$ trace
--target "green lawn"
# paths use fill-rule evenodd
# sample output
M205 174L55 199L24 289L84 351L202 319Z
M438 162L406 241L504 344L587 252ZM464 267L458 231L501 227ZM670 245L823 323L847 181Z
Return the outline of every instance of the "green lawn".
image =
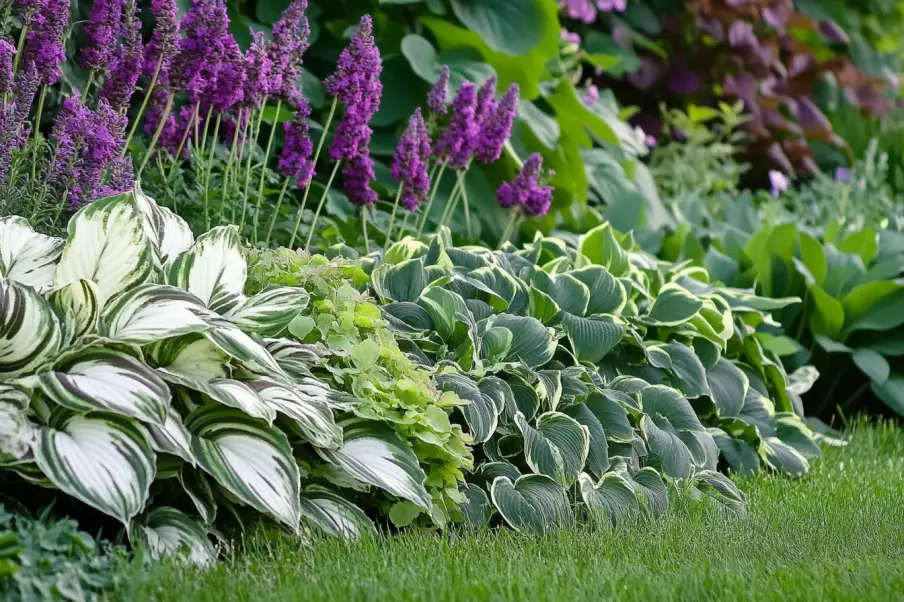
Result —
M798 482L766 475L740 483L750 499L748 516L742 520L716 516L697 507L673 509L666 518L655 522L623 526L615 530L581 529L541 538L518 535L508 530L478 534L406 535L348 543L325 540L306 548L286 542L251 541L244 552L205 573L163 564L136 575L121 599L199 602L294 600L638 600L904 600L904 431L888 427L860 427L850 430L850 447L827 450L825 457L815 462L810 476Z

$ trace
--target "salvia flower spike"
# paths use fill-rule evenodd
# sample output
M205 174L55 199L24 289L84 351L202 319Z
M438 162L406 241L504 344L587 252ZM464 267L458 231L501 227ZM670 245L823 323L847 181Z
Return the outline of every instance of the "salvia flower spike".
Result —
M512 84L506 91L502 98L498 103L492 116L486 119L481 128L476 144L475 155L482 163L492 163L500 158L505 144L510 137L514 120L517 114L519 98L519 89L517 84Z
M448 66L443 65L438 78L428 94L427 101L427 107L433 114L440 115L445 115L447 111L446 103L448 98L449 90L450 70Z

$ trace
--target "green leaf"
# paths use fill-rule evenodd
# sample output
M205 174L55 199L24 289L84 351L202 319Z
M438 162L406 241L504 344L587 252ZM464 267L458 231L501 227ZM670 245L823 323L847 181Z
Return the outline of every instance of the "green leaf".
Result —
M785 443L776 437L764 437L761 442L760 451L761 457L770 468L791 477L799 477L805 475L808 471L809 465L806 459L793 447Z
M898 374L892 374L883 385L878 385L873 382L870 383L872 391L879 399L900 416L904 416L904 375Z
M611 275L606 268L599 266L589 266L578 270L570 271L568 275L580 281L588 288L590 295L585 315L606 314L619 315L627 303L627 293L624 286L618 279Z
M713 438L721 453L729 465L732 471L742 476L754 476L760 469L760 459L754 446L746 441L733 438L724 431L717 428L711 428L707 430Z
M114 301L105 308L100 319L100 335L117 341L142 345L188 334L202 332L210 329L206 311L198 298L183 290L171 286L152 284L145 284L133 288L116 297Z
M625 477L614 472L608 472L595 484L590 476L585 473L580 476L579 485L582 499L591 512L606 519L613 524L619 524L623 519L639 510L639 503L633 487Z
M406 260L396 264L384 263L376 268L372 277L373 288L382 299L397 302L414 302L418 300L427 285L427 280L423 258Z
M605 432L607 440L622 443L631 443L635 437L634 430L629 420L627 412L621 404L611 398L606 394L620 394L616 391L608 391L604 392L594 391L586 400L585 405L599 421Z
M41 294L52 286L57 262L62 252L63 240L41 234L33 230L24 218L16 216L11 216L0 219L0 275L33 288Z
M879 253L878 240L877 232L871 228L863 228L846 236L838 245L838 250L843 253L852 253L857 255L862 259L864 266L869 266Z
M31 373L55 355L61 348L63 334L60 322L49 304L30 287L22 285L0 276L0 377L7 378Z
M392 505L389 514L389 518L396 527L404 527L409 525L424 511L420 507L408 501L400 501Z
M693 471L693 460L689 450L671 424L664 416L657 415L652 418L645 415L641 421L641 431L646 441L650 453L649 460L650 464L659 469L668 476L681 479L689 477Z
M48 299L58 314L62 316L68 341L72 342L82 336L95 333L97 331L100 312L97 287L92 280L80 280L53 291L48 295Z
M550 296L544 292L531 286L528 310L529 315L537 319L544 325L549 324L559 315L560 308Z
M811 285L808 290L813 307L809 321L810 328L815 335L824 335L830 338L838 339L845 322L845 314L842 304L816 285Z
M890 366L888 362L882 355L871 349L867 348L861 348L855 350L853 354L853 361L862 372L873 382L878 386L882 385L888 380L890 373Z
M616 240L611 227L609 223L605 223L590 230L579 239L578 248L579 255L590 264L605 267L612 276L619 277L625 276L629 269L630 265L626 251L622 248Z
M821 456L821 450L818 444L812 435L809 427L795 414L790 412L777 414L775 420L775 434L782 442L792 447L802 456L808 460L812 458Z
M493 326L505 328L513 333L513 341L505 361L512 362L522 362L531 368L537 368L543 366L551 360L557 347L554 330L543 326L539 321L531 317L501 314L494 317Z
M904 283L897 281L878 281L868 283L855 287L842 299L843 315L845 319L844 329L846 333L865 330L870 331L878 331L889 330L904 324Z
M235 308L241 301L247 274L247 265L243 255L237 226L221 226L212 229L199 237L190 248L175 259L166 272L166 281L170 284L186 290L195 296L208 308L215 312L223 314Z
M645 467L633 475L631 479L633 482L635 493L655 519L664 515L668 511L669 502L668 489L660 474L656 470L651 467Z
M642 393L642 399L643 411L653 417L657 415L666 418L675 429L696 432L704 432L705 430L689 402L676 390L664 386L656 385L645 388Z
M451 373L453 374L440 374L435 377L436 386L442 391L453 391L461 398L469 403L460 408L468 426L469 432L476 443L483 443L490 439L496 430L498 423L498 418L503 408L499 406L500 400L493 396L486 396L471 379L464 375Z
M563 314L563 324L576 358L580 361L597 364L622 341L625 333L625 326L616 318L609 316L603 316L591 318L584 318L568 314Z
M539 0L451 0L452 8L457 18L470 29L481 35L486 44L493 50L514 56L524 55L536 47L542 41L544 26L544 14L538 9Z
M434 286L423 292L418 300L418 305L424 308L429 315L438 333L443 340L449 342L454 332L458 321L457 314L469 315L469 311L462 297L456 293Z
M318 527L327 535L355 539L365 532L374 533L375 529L373 524L367 516L360 508L341 496L325 488L318 486L313 486L306 489L301 498L301 507L303 517Z
M514 483L508 477L500 476L495 478L490 489L491 497L494 505L509 525L516 531L529 531L539 535L549 533L570 521L570 510L564 488L546 475L527 475L518 478Z
M503 360L508 354L513 341L513 333L506 328L495 327L487 330L481 337L481 343L482 353L485 359L492 365Z
M673 384L689 399L711 394L706 378L706 372L701 361L693 350L681 343L673 342L662 346L663 350L667 353L671 361L672 370L677 377L678 382Z
M588 428L567 415L557 412L547 412L536 419L536 429L530 426L522 414L516 414L515 423L524 438L525 457L528 464L536 473L549 476L564 487L568 487L576 481L583 468L589 452L590 435Z
M540 142L549 150L555 150L561 134L561 130L559 124L555 118L542 111L537 105L527 100L521 100L518 106L517 119L524 122L531 130Z
M746 497L729 478L715 471L706 470L698 472L694 477L694 484L699 491L717 503L728 512L742 519L746 513Z
M467 497L467 501L461 508L467 524L475 526L486 526L489 522L492 516L493 509L489 498L486 492L481 488L475 484L471 483L463 484L463 493Z
M309 296L305 289L290 287L271 287L250 298L244 298L231 310L222 317L246 332L259 334L263 336L276 336L283 332L308 304Z
M667 283L660 291L650 311L648 316L644 317L644 322L657 326L677 326L686 322L692 318L703 308L704 302L679 285L672 283Z
M212 566L216 561L217 554L208 537L207 530L181 511L171 507L162 506L155 509L140 523L134 526L131 537L139 539L152 559L158 560L166 556L180 557L193 564L204 567Z
M722 357L716 364L706 372L706 377L713 401L718 409L720 417L731 417L740 415L749 386L749 379L736 365Z
M599 419L585 404L577 404L564 409L563 413L570 417L587 429L590 438L589 447L586 463L586 467L591 473L599 478L609 469L608 446L604 429Z

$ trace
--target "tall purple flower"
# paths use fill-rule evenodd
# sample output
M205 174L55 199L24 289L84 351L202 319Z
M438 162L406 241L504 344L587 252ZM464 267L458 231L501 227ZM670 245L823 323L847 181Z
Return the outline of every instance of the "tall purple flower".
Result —
M5 39L0 39L0 94L4 94L12 91L14 84L13 64L16 52L15 46Z
M542 175L542 156L538 153L534 153L525 162L520 173L510 182L503 183L497 191L497 198L501 206L505 208L516 207L525 214L531 216L545 216L550 207L553 193L553 187L541 185L540 180Z
M450 72L449 66L443 65L441 69L439 77L429 92L427 99L427 105L429 110L436 115L445 115L447 111L446 101L448 100Z
M498 160L502 153L505 143L511 135L512 126L517 113L519 98L519 87L515 84L511 84L497 105L492 117L486 119L482 127L476 143L475 155L481 162L490 163Z
M212 105L216 113L226 113L243 101L247 76L245 68L245 59L240 49L232 35L227 35L223 40L223 54L221 58L213 80L210 84L202 104L205 108Z
M118 158L124 142L122 134L127 127L127 116L118 112L102 98L93 114L93 121L86 137L83 148L73 170L74 184L70 190L70 201L73 207L94 201L100 191L106 171Z
M80 59L80 64L84 69L106 72L108 68L116 43L122 17L123 0L94 0L91 15L84 27L84 33L87 43L81 52Z
M496 76L491 76L480 88L477 95L476 120L478 127L491 115L495 112L497 105L495 98L496 94Z
M27 61L33 61L43 84L52 85L58 81L61 75L61 65L66 59L64 44L65 31L69 22L70 8L70 0L44 0L32 17L31 26L23 52L23 58Z
M476 114L477 104L477 89L471 82L463 82L453 103L452 114L449 124L437 141L434 151L435 156L442 160L448 161L453 168L464 169L467 165L475 148L479 131Z
M272 28L272 40L268 50L272 64L269 88L269 93L283 100L294 102L299 100L297 85L300 78L304 54L309 46L310 27L305 14L307 7L307 0L293 0L280 19Z
M50 136L50 140L53 150L53 159L48 171L49 180L56 184L63 184L68 182L74 162L83 144L93 125L93 118L90 110L82 101L79 93L76 89L71 96L65 99L54 123Z
M123 9L122 18L122 32L123 42L116 50L111 67L109 76L105 81L99 96L105 99L113 109L121 113L127 109L143 67L144 57L144 51L141 38L140 23L136 17L136 11L135 0L128 0Z
M193 103L200 102L202 95L209 85L213 85L221 62L226 52L226 40L228 36L228 18L224 0L193 0L191 8L184 15L181 25L183 36L180 40L178 53L173 62L171 74L172 85L177 89L186 91Z
M155 26L150 40L145 48L144 67L144 76L152 78L160 62L160 74L157 81L167 82L173 58L178 48L179 40L179 27L178 6L175 0L152 0L151 9L155 19Z
M247 106L258 106L270 92L271 76L273 69L273 63L268 53L263 31L252 31L252 42L245 56L245 70L247 77L244 102Z
M19 72L14 85L13 101L4 111L0 111L0 182L4 181L11 167L13 149L23 146L29 135L28 119L33 100L41 82L41 78L33 61L28 61Z
M363 153L354 157L347 162L343 170L344 180L344 190L349 200L353 203L360 206L372 206L378 200L378 196L369 185L375 179L374 164L369 154Z
M408 127L402 135L395 153L392 168L392 177L401 184L402 190L400 200L411 212L415 211L419 203L426 199L430 185L427 167L430 147L426 126L419 107L409 120Z
M280 171L285 178L298 178L298 187L306 187L315 172L312 156L313 148L309 130L308 118L310 114L310 109L307 102L302 98L297 108L295 118L290 122L284 123L285 143L279 162Z

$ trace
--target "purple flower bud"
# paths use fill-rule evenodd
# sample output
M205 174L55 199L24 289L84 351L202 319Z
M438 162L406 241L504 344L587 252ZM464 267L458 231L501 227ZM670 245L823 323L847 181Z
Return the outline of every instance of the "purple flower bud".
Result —
M495 112L497 105L495 100L496 90L496 77L492 76L478 89L476 112L476 120L478 127L483 123Z
M547 214L551 204L553 193L553 187L540 185L540 180L542 173L542 156L538 153L534 153L525 162L520 173L510 182L503 183L497 191L497 198L500 205L504 208L516 207L525 214L531 216L543 216Z
M0 39L0 94L5 94L13 90L14 84L13 64L16 52L15 46L5 39Z
M100 99L96 108L92 115L84 140L83 148L79 152L79 156L72 171L73 185L70 191L70 202L73 207L94 201L98 198L107 169L113 167L120 154L124 141L124 134L128 121L127 117L114 109L104 99ZM120 165L118 169L124 172L124 167Z
M453 103L453 111L449 124L436 143L434 153L439 159L448 161L453 168L464 169L467 165L477 144L477 139L479 132L476 113L477 103L477 90L472 82L463 82Z
M315 173L312 156L313 152L313 147L309 132L308 118L310 114L310 109L306 100L302 99L297 108L295 119L284 124L285 142L279 162L280 171L284 177L290 178L294 177L298 179L298 187L305 188Z
M160 64L160 73L157 80L166 83L170 72L173 58L177 50L179 42L179 25L178 6L175 0L152 0L151 7L155 20L155 25L152 36L145 49L144 76L151 78L157 69L158 61Z
M122 32L123 42L116 50L111 67L109 77L105 80L100 96L108 101L113 110L122 113L127 109L143 67L144 51L141 39L140 23L136 17L135 0L129 0L123 9L122 16Z
M487 119L482 128L476 144L476 156L481 162L490 163L498 160L502 153L505 143L511 135L512 126L517 113L519 98L519 87L515 84L511 84L498 104L494 113L491 118Z
M301 75L304 54L309 46L310 27L305 14L307 7L307 0L293 0L280 19L273 27L271 43L268 50L272 64L269 86L269 94L294 103L298 97L297 85Z
M852 173L850 168L844 167L837 167L835 174L835 180L839 182L850 182L852 178Z
M430 147L426 126L419 107L409 120L408 127L402 135L395 153L392 168L392 176L402 186L401 201L411 212L415 211L419 203L426 200L430 185L427 164Z
M568 44L580 45L581 41L580 35L576 33L568 31L566 28L562 28L560 35L561 39Z
M450 75L449 66L443 65L441 69L439 77L429 92L427 99L427 105L429 110L436 115L445 115L447 111L448 90Z
M257 31L252 31L252 42L245 56L245 68L247 79L244 102L245 106L259 106L270 92L270 81L273 64L268 54L263 32Z
M32 17L31 26L23 52L23 58L27 61L33 61L43 84L52 85L58 81L61 75L61 65L66 59L64 44L64 38L70 15L70 0L44 0Z
M375 179L374 166L369 154L362 153L349 160L343 169L344 181L344 190L350 202L360 206L372 206L378 199L378 195L370 188L370 182Z
M53 159L48 171L50 181L56 184L61 184L68 181L75 160L92 125L91 113L81 100L80 93L76 90L72 95L64 100L60 111L56 119L50 135L50 141L53 148Z
M225 53L225 39L229 36L227 11L223 0L193 0L192 6L185 14L181 22L182 36L179 42L179 51L173 62L171 76L173 85L176 89L186 91L193 103L199 102L208 85L213 85L220 63Z
M770 190L770 194L776 199L781 193L789 188L789 179L782 173L775 170L769 170Z
M87 43L80 54L80 64L84 69L106 72L115 47L122 16L123 0L95 0L89 20L84 27L84 33Z

